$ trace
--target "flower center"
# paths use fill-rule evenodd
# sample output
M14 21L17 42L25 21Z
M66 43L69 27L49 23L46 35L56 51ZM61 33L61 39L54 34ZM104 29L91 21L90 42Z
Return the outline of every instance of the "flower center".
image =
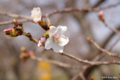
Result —
M33 15L34 18L39 16L37 15Z
M53 40L57 42L62 42L60 39L60 35L58 34L56 34L53 36Z

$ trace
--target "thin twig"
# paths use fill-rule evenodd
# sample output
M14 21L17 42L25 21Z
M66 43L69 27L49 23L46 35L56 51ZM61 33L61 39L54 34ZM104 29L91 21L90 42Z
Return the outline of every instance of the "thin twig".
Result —
M0 26L3 25L9 24L13 24L13 20L8 21L0 22ZM21 20L16 20L20 23L25 22L30 20L27 19L19 19ZM32 21L32 20L31 19L31 21Z
M48 26L50 24L51 22L48 15L45 16Z
M63 55L75 60L79 62L80 63L88 64L93 65L102 65L115 64L120 64L120 61L107 61L109 62L105 61L104 62L98 61L93 61L83 60L74 56L63 52L64 53L60 53Z
M22 18L30 20L32 20L32 18L28 16L20 15L16 14L8 13L1 11L0 10L0 14L3 15L16 18Z
M43 15L44 18L45 16L46 15L50 16L57 13L63 13L70 12L83 11L98 11L103 10L109 8L114 7L120 4L120 2L116 3L105 7L99 8L100 7L96 8L82 8L84 9L76 8L65 8L62 10L54 10L47 14Z
M46 15L49 17L53 15L53 14L60 13L73 12L79 11L77 12L82 11L96 11L103 10L109 8L114 7L120 4L120 2L116 3L105 7L99 8L100 7L96 8L82 8L84 9L76 8L65 8L62 10L54 10L44 15L42 15L42 17L46 17ZM28 16L20 15L9 13L4 12L0 11L1 16L2 15L4 15L14 18L25 18L23 20L17 21L20 22L32 21L32 18ZM13 20L9 21L0 23L0 25L10 24L13 23Z
M106 27L107 27L120 36L120 32L116 29L114 29L111 27L104 21L103 23L104 23Z
M21 30L23 35L29 38L29 39L37 44L38 42L35 38L34 39L30 33L26 33L21 26L19 26L16 28Z
M69 65L71 64L64 63L57 61L48 59L44 59L39 57L33 56L31 56L31 59L39 61L43 61L51 63L62 67L75 69L82 69L82 67L74 65Z
M120 58L120 55L119 55L115 53L110 52L100 47L96 42L89 38L88 37L88 41L92 43L96 48L110 56L115 57L116 57Z

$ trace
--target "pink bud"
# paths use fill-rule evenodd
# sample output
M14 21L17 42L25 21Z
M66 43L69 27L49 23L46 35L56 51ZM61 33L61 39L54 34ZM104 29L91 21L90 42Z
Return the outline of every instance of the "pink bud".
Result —
M38 47L42 46L41 40L39 40L38 43Z
M7 28L9 29L5 29L4 32L6 35L12 34L12 29L14 28Z
M34 55L34 52L33 51L29 51L29 55L30 57Z
M103 16L104 14L102 10L100 12L99 10L98 16Z
M104 22L104 14L102 10L100 12L99 10L98 16L100 20Z
M38 42L38 47L43 46L46 41L46 36L41 36Z

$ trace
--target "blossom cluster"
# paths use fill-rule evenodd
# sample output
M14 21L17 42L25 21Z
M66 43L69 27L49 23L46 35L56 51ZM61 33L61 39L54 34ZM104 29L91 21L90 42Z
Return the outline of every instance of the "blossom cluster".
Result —
M65 26L60 26L60 25L57 27L56 27L51 24L47 25L46 20L45 22L42 18L42 13L40 8L38 7L34 8L33 9L31 12L31 17L33 20L33 22L38 24L45 30L47 31L43 34L41 36L38 42L38 47L44 46L46 50L47 49L51 49L55 52L59 52L62 53L63 51L64 46L69 42L69 38L65 36L64 35L67 30L67 27ZM4 32L7 36L8 35L12 37L16 37L25 33L21 32L23 31L18 29L17 30L18 26L22 28L23 29L21 24L18 24L16 20L13 20L14 22L15 27L13 28L5 29Z
M51 49L51 48L56 52L63 52L63 47L69 42L69 38L64 36L65 31L66 33L67 27L65 26L59 26L57 27L53 26L49 26L49 30L47 30L46 34L41 36L38 42L38 46L41 47L39 46L44 46L46 50L47 49ZM40 8L39 7L37 8L32 8L34 9L30 12L32 13L31 17L32 17L34 22L37 23L41 22L42 21L41 17L42 19L42 13Z

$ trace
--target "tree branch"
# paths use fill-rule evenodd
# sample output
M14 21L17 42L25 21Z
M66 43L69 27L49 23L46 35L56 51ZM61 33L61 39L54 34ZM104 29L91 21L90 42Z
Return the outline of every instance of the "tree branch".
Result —
M48 62L52 64L53 64L66 68L78 69L82 69L82 67L74 65L72 65L64 63L57 61L48 59L44 59L39 57L33 56L31 56L31 59L39 61L43 61Z
M100 7L96 8L85 8L81 9L77 8L65 8L62 10L54 10L49 13L46 14L41 17L46 17L47 14L48 17L54 15L52 14L61 13L73 12L86 11L97 11L109 8L114 7L120 4L120 2L113 4L108 6L99 8ZM4 12L0 11L1 16L2 15L4 15L14 18L23 18L23 20L19 20L18 22L21 22L32 21L32 18L28 16L20 15L9 13ZM0 25L10 24L13 23L13 20L9 21L5 22L7 21L4 22L1 22Z

